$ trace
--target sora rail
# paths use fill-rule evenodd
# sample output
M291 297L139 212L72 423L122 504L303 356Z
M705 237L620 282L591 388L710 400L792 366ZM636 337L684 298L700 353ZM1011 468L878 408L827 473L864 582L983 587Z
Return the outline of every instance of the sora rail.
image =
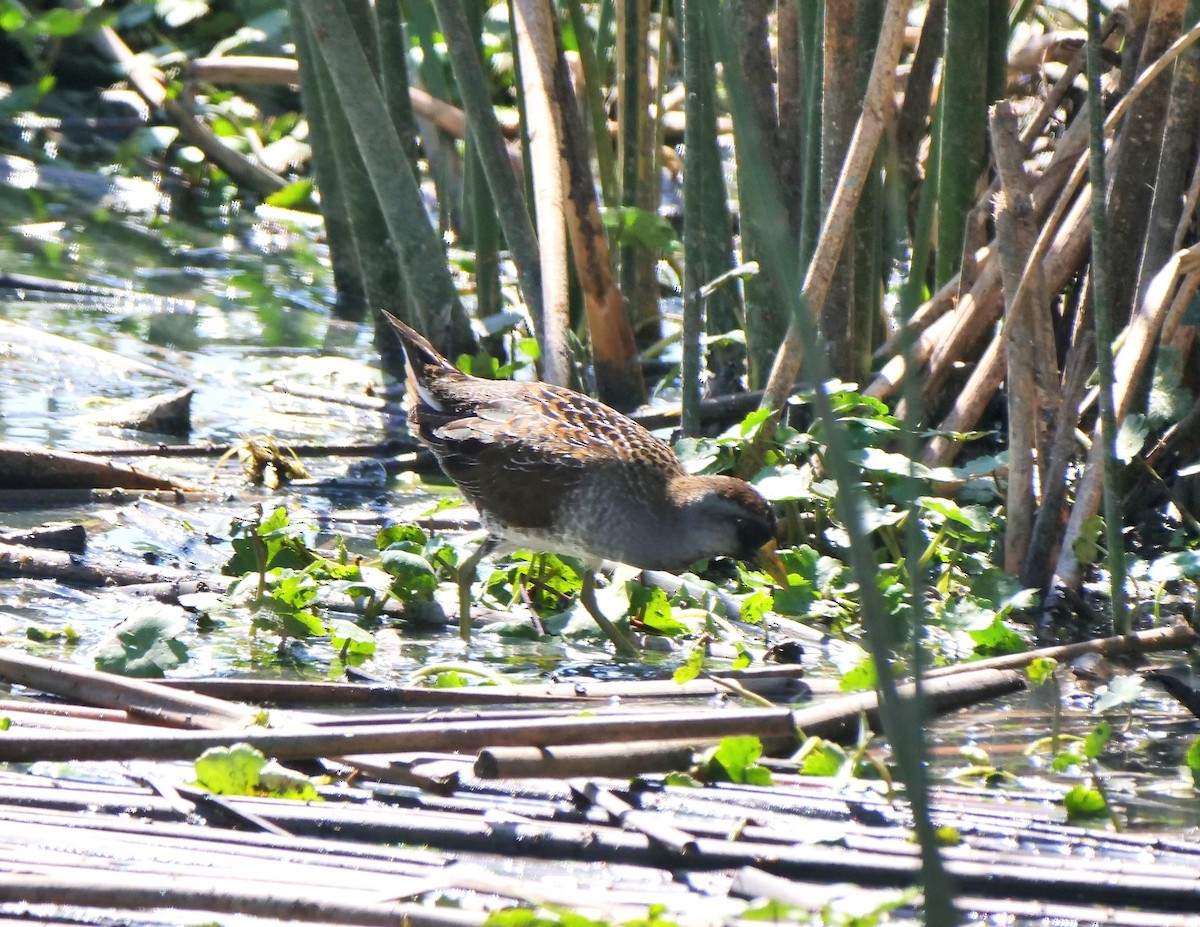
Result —
M413 434L433 451L445 473L477 508L488 538L459 568L460 631L465 640L470 636L470 590L482 556L524 548L576 556L586 563L581 601L620 652L637 652L629 637L603 615L594 598L594 573L603 560L619 561L638 568L682 572L698 561L722 555L757 562L779 581L786 584L786 574L774 551L775 517L765 499L746 482L730 476L689 476L669 446L631 419L576 391L546 384L474 378L458 370L418 332L389 314L388 318L402 340L407 362L408 422Z

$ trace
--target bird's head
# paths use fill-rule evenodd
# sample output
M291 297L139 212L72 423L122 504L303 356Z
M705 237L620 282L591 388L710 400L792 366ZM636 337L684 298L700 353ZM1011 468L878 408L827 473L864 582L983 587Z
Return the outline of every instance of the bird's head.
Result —
M689 562L719 556L731 557L758 565L783 585L787 585L786 572L775 553L776 518L767 500L745 481L730 476L681 476L674 480L669 491L680 512L682 541L693 555Z

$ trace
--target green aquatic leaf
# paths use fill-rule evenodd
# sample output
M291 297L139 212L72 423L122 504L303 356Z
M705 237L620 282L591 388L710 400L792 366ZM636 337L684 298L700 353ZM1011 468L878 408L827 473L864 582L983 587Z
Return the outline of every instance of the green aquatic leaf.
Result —
M1104 529L1104 518L1099 515L1093 515L1084 521L1079 533L1072 545L1072 550L1079 562L1084 565L1097 563L1102 558L1102 550L1099 542Z
M739 920L771 922L773 924L779 924L812 922L811 918L812 912L809 908L791 904L772 898L758 901L738 915Z
M314 189L314 185L312 179L303 179L292 182L281 189L269 195L266 199L266 203L270 206L287 209L294 209L309 202Z
M1023 639L1014 629L1008 626L1000 616L996 615L986 627L976 630L968 630L968 635L974 644L974 654L981 657L987 657L1024 652L1027 648Z
M188 627L186 618L164 611L151 611L132 616L114 628L111 637L100 645L94 655L95 665L98 670L139 678L162 678L166 671L173 669L187 660L189 655L187 646L174 638Z
M878 680L874 659L868 655L862 659L859 663L843 675L839 682L840 691L847 692L868 691L874 689Z
M800 752L800 772L805 775L831 777L839 774L847 759L845 751L841 746L818 737L812 737L806 741Z
M1146 416L1140 413L1130 413L1120 424L1115 446L1115 453L1117 458L1124 463L1130 463L1143 448L1150 429Z
M328 629L332 645L338 650L346 653L367 656L374 654L377 644L373 635L368 631L354 623L343 619L338 619L330 622Z
M1103 795L1097 790L1080 784L1075 786L1064 796L1063 803L1069 819L1073 821L1093 819L1108 816L1108 808Z
M753 485L769 502L804 501L811 499L813 495L811 474L807 474L794 464L790 463L763 469L753 478Z
M1102 752L1112 735L1112 725L1107 721L1102 719L1084 739L1083 744L1083 751L1085 756L1090 759L1096 759Z
M723 773L723 778L732 783L758 785L771 785L773 780L768 769L758 764L763 752L761 740L753 735L723 737L712 753L708 766L710 772Z
M1055 755L1051 761L1050 768L1053 772L1061 774L1067 772L1080 766L1085 762L1085 758L1082 754L1066 750Z
M256 748L244 742L228 747L209 748L194 763L197 784L215 794L241 796L265 796L310 801L321 799L311 779L269 760Z
M305 801L320 801L322 798L312 780L305 776L287 768L272 760L261 769L257 794L275 798Z
M1058 665L1057 659L1048 657L1039 657L1030 662L1025 671L1026 677L1035 688L1044 684L1051 679Z
M244 743L240 743L229 747L217 747L206 750L194 763L197 782L206 789L217 794L228 795L253 795L259 783L261 772L268 759L256 748Z
M637 620L650 629L666 637L677 637L688 632L689 626L673 616L670 600L662 589L632 582L626 586L629 597L629 608L626 614L631 622Z
M613 235L616 242L622 245L638 245L661 254L666 254L679 248L682 244L673 225L656 211L629 206L603 207L600 211L603 224Z
M303 543L303 527L291 524L286 508L279 506L259 522L239 520L232 525L230 542L234 553L222 568L222 574L237 576L274 568L303 569L313 561L314 556Z
M980 505L971 505L961 506L949 499L937 497L922 497L916 501L922 509L939 516L947 522L960 524L976 532L986 532L990 530L992 522L991 516L987 509Z
M433 567L420 553L404 549L402 545L392 545L381 553L381 565L386 572L392 576L391 590L396 596L405 601L416 599L430 601L437 588L438 580Z
M705 657L705 651L703 647L693 647L687 656L686 660L674 671L672 678L675 683L680 684L696 679L702 670Z
M69 644L77 642L80 636L70 624L58 629L48 628L34 624L26 627L25 635L28 640L43 643L54 641L62 641Z
M419 550L427 543L428 537L425 531L415 524L395 524L383 528L376 534L376 549L382 551L397 545L410 545L401 549Z
M491 912L483 923L483 927L541 927L545 922L538 917L535 911L529 908L513 907Z
M858 451L858 463L863 469L900 477L913 477L925 479L931 478L932 474L927 466L900 453L885 451L879 448L868 447Z
M755 625L759 624L763 621L766 614L772 607L773 593L765 589L759 589L745 598L741 603L740 618L745 623Z
M1193 740L1186 753L1185 758L1185 763L1191 775L1194 790L1200 791L1200 737Z
M1116 708L1130 706L1145 694L1145 678L1138 674L1132 673L1113 678L1108 684L1106 691L1096 700L1092 710L1098 713Z

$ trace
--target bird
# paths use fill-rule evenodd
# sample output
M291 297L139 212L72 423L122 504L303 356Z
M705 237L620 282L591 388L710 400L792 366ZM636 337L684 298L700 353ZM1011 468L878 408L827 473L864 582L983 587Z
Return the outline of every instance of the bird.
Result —
M638 652L632 640L603 614L595 600L595 572L606 559L642 569L681 573L700 561L722 556L756 562L784 587L788 577L775 549L776 520L768 501L746 481L728 475L689 475L671 448L636 422L599 401L571 389L538 382L483 379L466 374L441 355L424 336L386 311L405 351L409 430L434 453L444 473L477 509L487 538L458 568L460 635L469 641L471 590L482 557L525 549L578 557L585 565L580 601L622 655Z

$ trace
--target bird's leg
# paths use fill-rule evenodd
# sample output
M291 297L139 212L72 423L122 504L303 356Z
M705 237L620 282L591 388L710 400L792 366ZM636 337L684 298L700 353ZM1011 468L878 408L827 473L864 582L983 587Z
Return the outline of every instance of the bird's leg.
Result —
M613 643L617 653L624 656L636 656L640 653L638 648L631 638L606 617L600 609L595 597L595 572L591 569L585 568L579 599L587 611L594 619L608 638Z
M478 566L483 557L492 552L497 546L495 541L490 537L485 539L473 553L458 566L457 580L459 589L459 628L461 640L469 643L471 626L471 587L476 578Z

